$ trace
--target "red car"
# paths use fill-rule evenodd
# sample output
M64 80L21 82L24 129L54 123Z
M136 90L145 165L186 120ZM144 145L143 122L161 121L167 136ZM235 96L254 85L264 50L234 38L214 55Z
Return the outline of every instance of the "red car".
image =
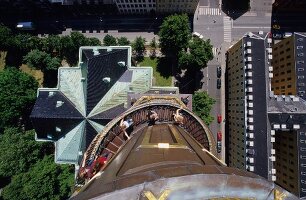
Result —
M222 135L221 131L218 131L217 134L217 141L222 141Z
M217 118L218 123L221 123L222 121L222 116L220 115L218 115Z

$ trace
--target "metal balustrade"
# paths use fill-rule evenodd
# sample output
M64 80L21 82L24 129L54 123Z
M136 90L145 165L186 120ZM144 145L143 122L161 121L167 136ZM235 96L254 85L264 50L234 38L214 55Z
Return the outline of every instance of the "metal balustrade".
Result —
M159 119L157 123L174 123L173 115L179 107L178 105L157 103L156 105L148 103L144 105L140 105L133 107L125 113L111 121L104 129L101 133L96 136L88 148L88 149L84 155L83 160L81 167L87 167L90 160L95 159L97 155L102 155L106 153L116 154L125 143L127 139L124 135L119 126L121 119L125 119L129 118L133 119L133 124L134 132L138 128L143 127L148 121L147 115L149 110L153 110L158 113ZM205 124L196 116L190 111L186 109L182 109L181 113L184 117L184 122L182 126L180 125L185 131L191 135L206 149L214 154L215 154L215 142L213 138L211 133ZM77 179L78 185L82 182L80 179Z

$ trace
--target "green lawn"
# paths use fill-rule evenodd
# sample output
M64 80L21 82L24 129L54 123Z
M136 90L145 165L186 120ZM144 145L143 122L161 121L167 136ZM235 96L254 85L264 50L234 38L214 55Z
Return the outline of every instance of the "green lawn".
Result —
M145 57L143 61L139 63L139 66L149 66L153 68L153 75L155 79L155 83L154 86L172 86L172 78L171 76L167 78L164 77L160 75L160 74L157 70L157 58L153 59L149 58L150 57Z

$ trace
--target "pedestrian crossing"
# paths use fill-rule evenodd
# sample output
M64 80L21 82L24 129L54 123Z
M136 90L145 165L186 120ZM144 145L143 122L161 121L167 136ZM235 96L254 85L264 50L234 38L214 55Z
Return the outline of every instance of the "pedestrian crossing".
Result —
M229 17L225 16L224 18L223 16L224 31L224 41L227 42L231 42L231 27L232 29L231 24L231 19Z
M221 10L218 8L213 8L203 7L199 7L199 15L221 15Z

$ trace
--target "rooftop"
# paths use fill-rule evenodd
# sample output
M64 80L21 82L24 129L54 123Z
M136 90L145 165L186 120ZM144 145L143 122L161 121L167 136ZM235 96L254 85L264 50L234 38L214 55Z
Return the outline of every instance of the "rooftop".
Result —
M31 119L36 132L36 139L46 141L55 141L55 161L58 163L68 163L77 164L81 159L82 155L92 140L104 127L109 121L126 110L127 110L128 93L135 93L139 94L148 92L152 88L152 80L153 72L151 67L131 67L131 47L125 46L123 47L118 46L114 47L81 47L79 51L79 65L76 67L61 67L58 71L58 84L57 88L38 88L37 99L31 114ZM177 91L178 89L170 86L167 91Z

